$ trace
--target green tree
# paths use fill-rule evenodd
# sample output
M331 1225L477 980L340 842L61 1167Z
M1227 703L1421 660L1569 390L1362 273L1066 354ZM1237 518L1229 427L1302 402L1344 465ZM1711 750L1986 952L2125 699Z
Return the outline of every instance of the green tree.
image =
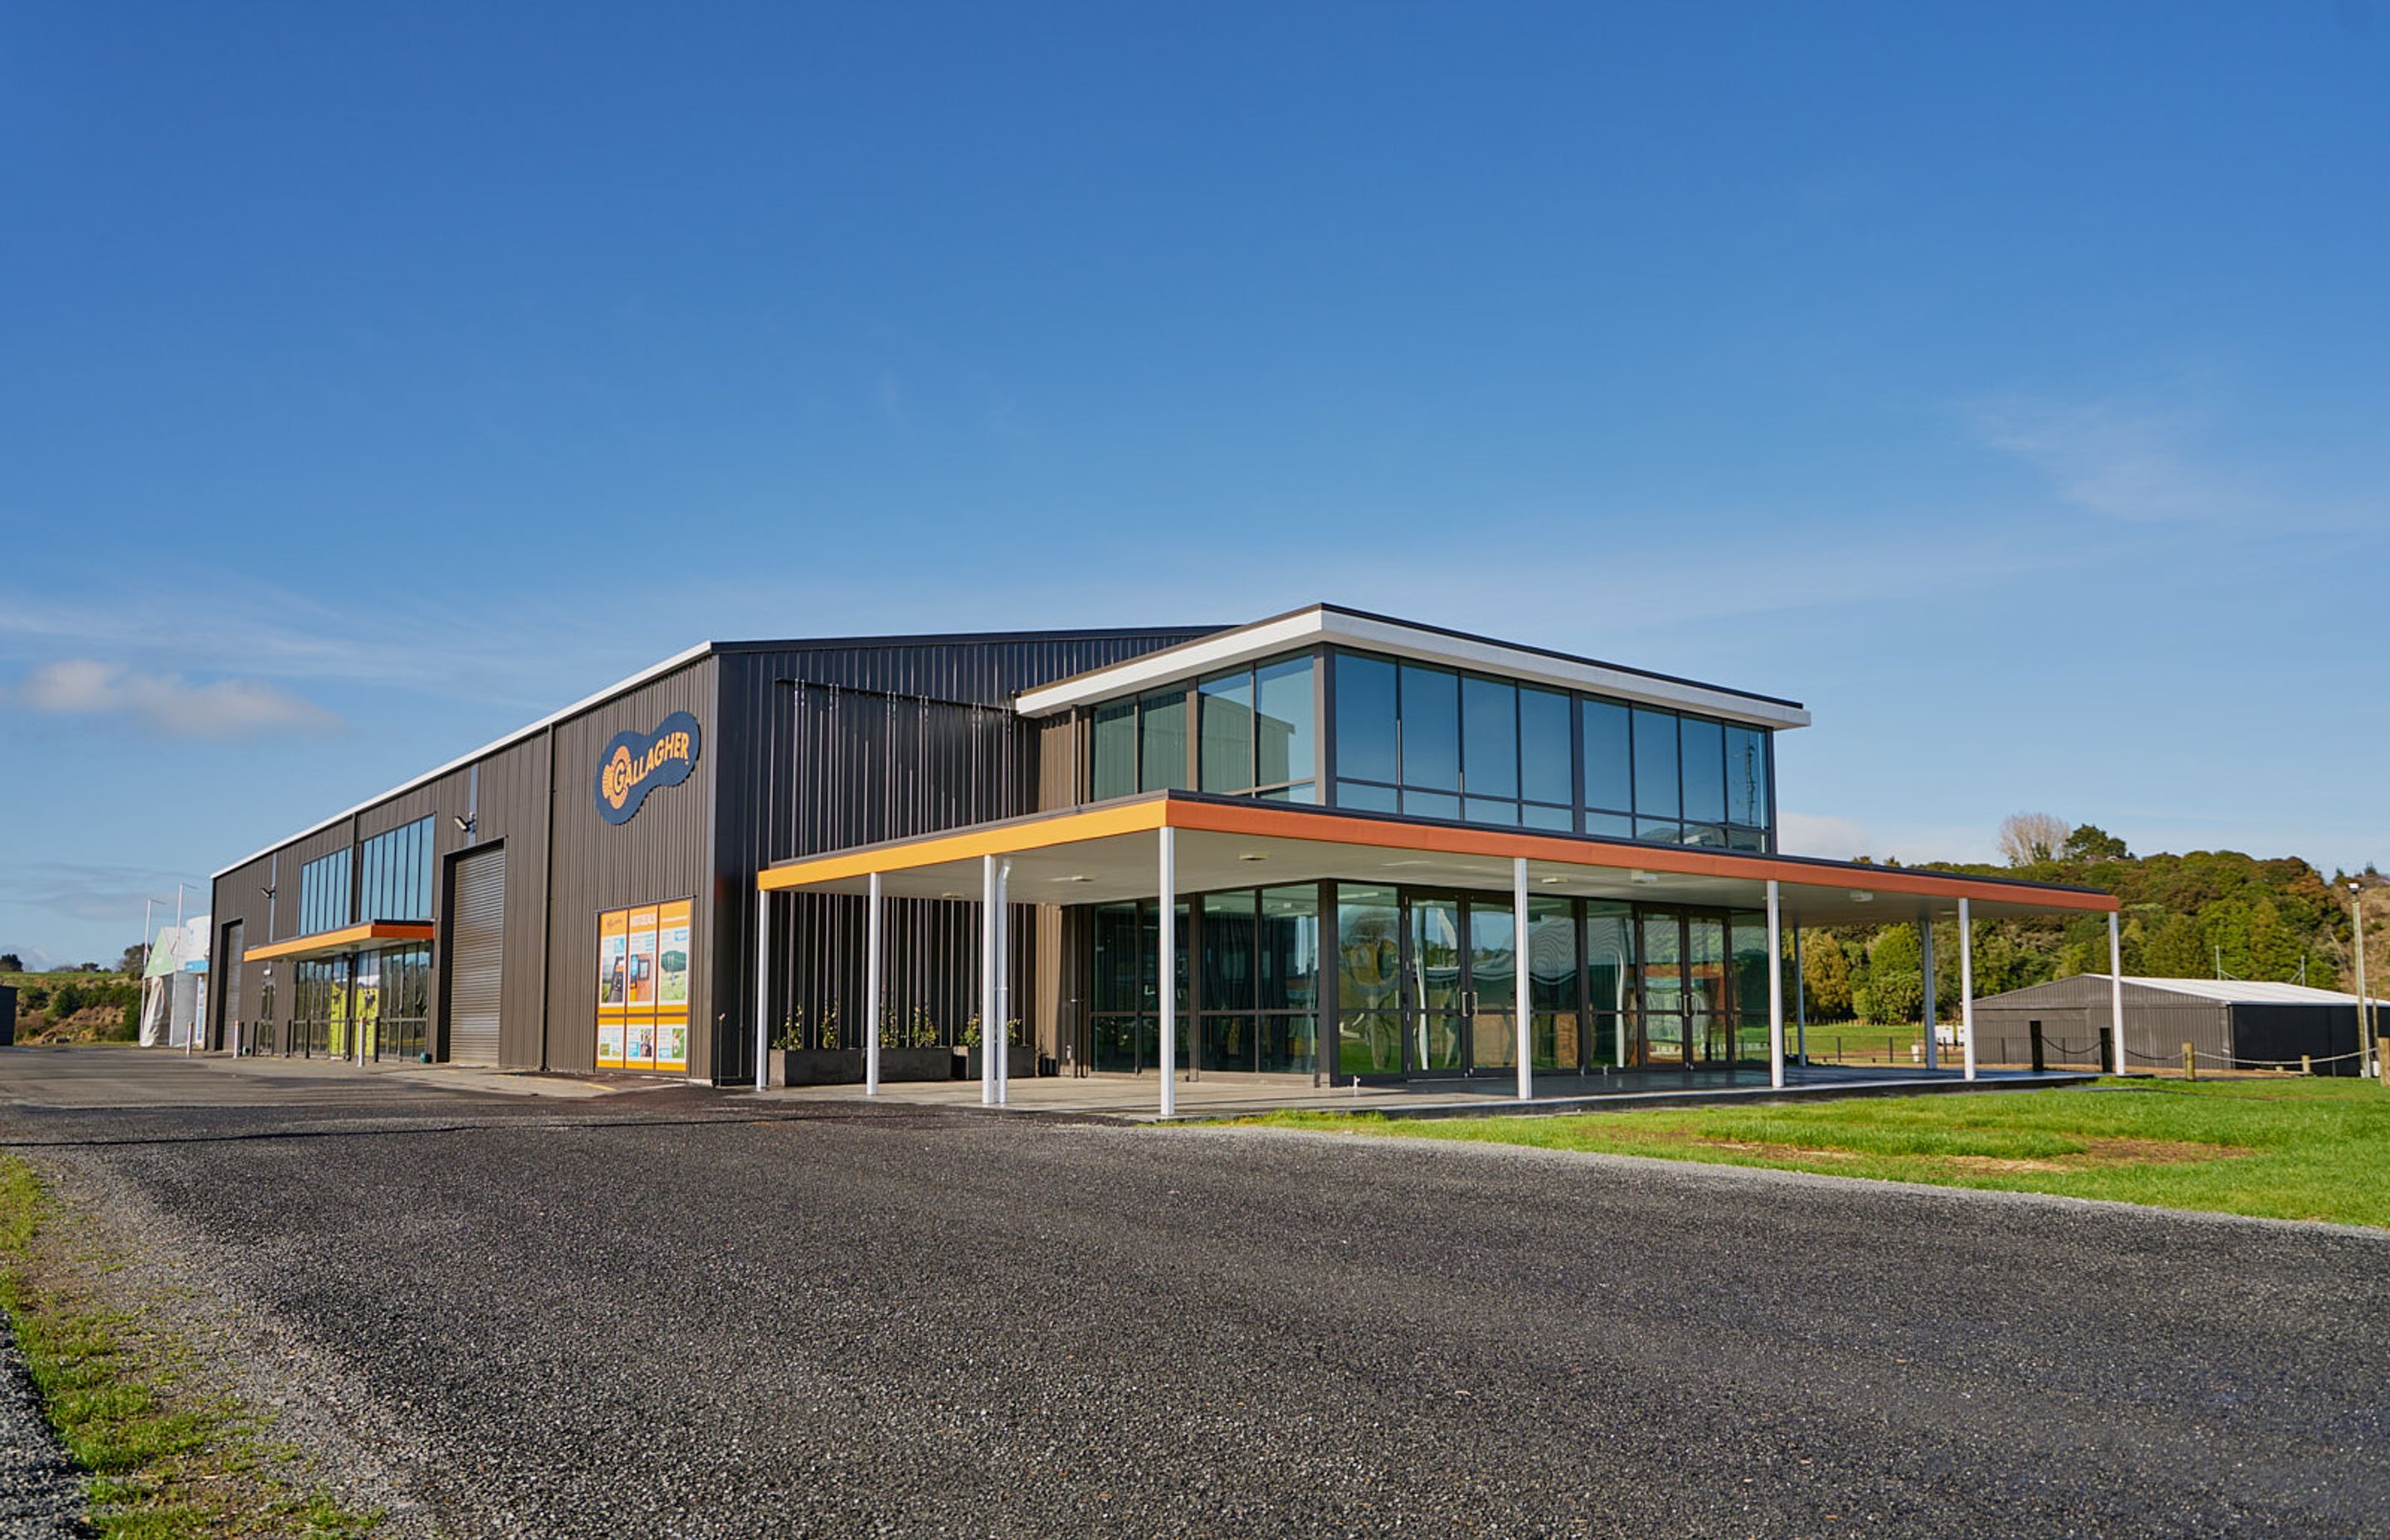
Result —
M128 976L139 977L148 964L148 947L142 943L135 943L123 949L117 970Z
M1851 963L1842 943L1831 935L1819 934L1805 940L1803 948L1803 981L1809 1020L1816 1021L1841 1021L1850 1019L1853 1008Z
M1865 987L1854 993L1861 1020L1873 1023L1921 1021L1923 1003L1921 946L1914 926L1894 925L1882 930L1869 949Z
M0 953L0 972L21 972L25 970L21 956L15 953Z
M2059 853L2059 859L2088 865L2101 863L2131 861L2132 856L2125 841L2092 825L2087 824L2077 827L2068 835Z
M2142 967L2145 976L2171 978L2207 977L2212 971L2209 949L2197 922L2187 915L2171 914L2156 926L2143 951Z

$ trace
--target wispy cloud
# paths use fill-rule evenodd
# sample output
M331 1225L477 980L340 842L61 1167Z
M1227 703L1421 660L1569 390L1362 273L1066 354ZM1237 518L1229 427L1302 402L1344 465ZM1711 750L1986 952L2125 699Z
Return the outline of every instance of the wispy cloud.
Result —
M2019 457L2047 476L2059 498L2088 511L2129 524L2186 523L2214 526L2321 529L2348 528L2383 518L2383 506L2334 493L2315 494L2300 487L2301 478L2233 465L2211 446L2221 434L2214 411L2101 399L2072 402L2046 398L2009 397L1977 403L1967 410L1973 434L1987 447Z
M321 733L340 728L342 719L313 702L264 682L251 679L224 679L193 684L173 674L144 674L121 664L88 659L67 659L31 669L6 698L28 710L50 715L115 718L172 737L245 738L278 733Z
M385 615L366 607L333 607L293 590L222 571L199 571L177 585L129 588L107 603L61 600L0 587L0 661L31 665L99 658L135 671L290 683L363 685L520 710L544 711L688 643L687 631L660 624L651 657L635 629L608 625L587 609L520 596L501 608L419 597Z
M185 883L186 916L205 912L211 901L207 879L201 874L168 871L141 866L80 863L38 863L11 866L6 886L0 890L0 906L32 910L45 916L122 924L126 942L135 939L147 904L155 899L164 905L163 924L172 920L177 882ZM14 950L30 957L36 948L0 943L0 950Z

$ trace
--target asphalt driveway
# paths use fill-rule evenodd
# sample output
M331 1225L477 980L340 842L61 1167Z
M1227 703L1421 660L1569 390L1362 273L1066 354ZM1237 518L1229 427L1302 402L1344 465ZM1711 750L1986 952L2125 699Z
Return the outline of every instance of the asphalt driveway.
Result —
M413 1090L381 1110L336 1105L0 1107L0 1138L161 1247L186 1253L261 1374L305 1380L330 1437L455 1534L2381 1534L2390 1510L2381 1377L2390 1237L1508 1149L1232 1131L1074 1125L970 1112L777 1102L683 1090L559 1105Z

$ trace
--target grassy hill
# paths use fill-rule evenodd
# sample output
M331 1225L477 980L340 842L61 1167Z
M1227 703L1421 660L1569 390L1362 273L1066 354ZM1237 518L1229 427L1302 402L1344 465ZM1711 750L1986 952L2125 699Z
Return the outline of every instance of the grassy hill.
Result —
M73 969L45 972L0 972L0 985L12 986L18 990L17 1034L19 1042L132 1041L137 1036L139 980L123 974Z

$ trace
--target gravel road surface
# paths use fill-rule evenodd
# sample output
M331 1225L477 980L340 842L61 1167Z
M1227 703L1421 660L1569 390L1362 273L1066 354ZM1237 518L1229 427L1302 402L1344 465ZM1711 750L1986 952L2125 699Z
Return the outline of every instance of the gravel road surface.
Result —
M295 1362L336 1431L431 1524L457 1535L1986 1535L2379 1534L2390 1526L2383 1365L2390 1236L1602 1158L1240 1131L1136 1129L959 1112L774 1102L692 1089L557 1107L415 1097L367 1116L356 1105L0 1110L0 1137L133 1232L190 1259L230 1323L255 1322L262 1373Z

